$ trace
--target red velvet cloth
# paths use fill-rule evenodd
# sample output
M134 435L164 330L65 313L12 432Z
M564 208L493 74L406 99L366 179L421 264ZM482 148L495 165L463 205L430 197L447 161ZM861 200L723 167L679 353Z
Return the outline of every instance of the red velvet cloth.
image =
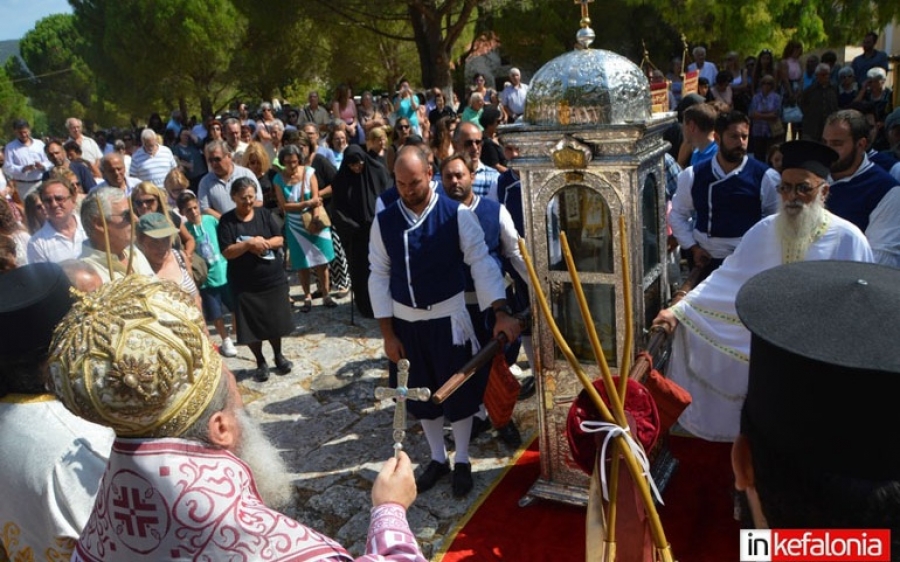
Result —
M454 538L446 553L438 562L474 562L517 561L540 562L581 561L585 559L585 509L545 500L536 500L528 507L519 507L517 501L526 494L540 474L539 454L536 439ZM666 505L659 508L666 534L678 562L726 562L739 560L739 526L732 516L733 503L732 498L733 480L730 461L730 445L680 437L669 437L669 446L681 464L662 496Z

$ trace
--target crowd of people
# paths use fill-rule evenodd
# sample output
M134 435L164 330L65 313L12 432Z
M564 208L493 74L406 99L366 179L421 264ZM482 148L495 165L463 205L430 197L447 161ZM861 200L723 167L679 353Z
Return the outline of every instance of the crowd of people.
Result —
M294 363L283 353L282 339L294 330L292 312L310 313L316 301L331 309L350 291L359 314L377 320L390 364L389 384L398 386L398 360L411 359L408 386L436 390L494 337L522 347L533 365L531 341L518 316L529 304L527 275L516 241L525 234L517 146L498 138L498 126L522 116L528 88L515 67L499 93L478 73L461 106L437 87L421 95L402 80L393 99L363 91L358 104L348 86L338 86L329 110L314 91L303 108L263 102L255 113L243 102L231 113L190 123L175 110L167 124L155 113L142 130L88 135L75 116L65 122L70 138L38 140L25 120L13 123L15 139L5 146L0 193L0 281L36 298L8 305L12 319L28 316L37 327L21 347L0 347L0 358L16 365L17 378L0 392L41 396L47 382L38 376L49 367L51 385L65 408L47 405L70 431L100 434L86 452L58 442L59 456L44 464L70 471L69 461L85 455L96 469L89 493L72 499L66 526L34 524L27 548L75 548L75 560L135 559L135 552L176 552L213 558L237 550L273 555L275 546L244 540L252 532L236 521L238 541L199 543L174 527L158 528L153 549L109 533L110 503L122 485L177 511L177 493L165 476L203 457L215 466L195 486L219 485L225 473L243 482L212 503L236 502L235 518L264 517L289 540L277 547L348 560L344 548L272 510L283 498L284 483L262 475L260 460L278 468L277 456L248 442L266 440L243 411L233 376L220 363L245 344L256 359L255 381L265 383L271 370L262 345L267 340L277 373L290 374ZM672 251L680 247L690 264L705 268L709 278L654 323L677 334L670 375L695 395L681 425L706 440L737 440L748 374L749 333L736 318L735 294L751 275L782 263L835 258L900 266L900 110L892 109L880 57L871 34L853 64L839 69L830 55L801 64L802 46L791 42L779 62L766 50L738 65L737 54L728 54L721 73L700 46L693 51L701 92L682 96L673 80L673 106L680 117L667 134L673 149L665 157ZM421 422L431 455L416 479L405 453L386 463L374 486L367 560L424 560L404 516L413 498L449 476L452 494L462 498L474 488L468 442L492 423L483 401L490 364L442 404L409 402L409 412ZM500 439L515 448L522 439L512 421L496 428ZM443 438L444 421L450 424L455 446L452 464ZM113 429L108 432L70 420L66 411ZM294 303L290 294L291 273L295 271L303 295ZM206 325L214 326L220 345L213 349ZM794 123L785 108L797 107L803 116ZM785 141L785 126L801 140ZM81 295L73 306L68 285ZM35 508L56 514L62 506ZM51 346L50 330L61 322Z

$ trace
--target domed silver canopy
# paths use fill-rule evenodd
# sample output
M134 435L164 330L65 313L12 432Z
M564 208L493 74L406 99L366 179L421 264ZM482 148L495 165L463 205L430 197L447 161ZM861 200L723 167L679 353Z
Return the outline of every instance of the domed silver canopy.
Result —
M648 81L638 66L625 57L606 50L585 48L576 50L555 58L542 67L531 80L525 103L524 122L533 125L550 125L559 126L591 124L596 125L619 124L649 120L651 115L651 99Z

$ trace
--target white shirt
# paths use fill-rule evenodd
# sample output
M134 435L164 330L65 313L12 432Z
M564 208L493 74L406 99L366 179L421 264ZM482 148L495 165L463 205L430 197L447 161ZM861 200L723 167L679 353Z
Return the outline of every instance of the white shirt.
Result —
M81 261L91 266L103 281L103 283L108 283L112 280L110 275L107 257L107 253L92 247L88 241L83 246L82 253L80 257ZM133 248L134 256L132 260L132 265L133 273L148 276L146 277L156 278L155 273L144 255L137 248ZM117 280L125 277L130 252L127 248L124 250L125 262L120 261L117 257L112 256L112 262L113 274Z
M699 76L707 78L711 88L715 83L718 72L716 65L706 60L702 69L700 69ZM688 65L688 71L692 71L697 70L697 66L695 62Z
M865 233L874 254L876 262L885 265L900 269L900 185L897 185L887 192L869 216L869 223L866 229ZM833 185L851 181L857 176L869 170L870 167L875 166L864 153L860 167L850 176L837 181L829 177L829 183Z
M173 168L177 167L177 163L171 150L167 147L162 145L158 145L155 154L150 154L142 147L134 152L129 170L130 175L142 181L148 181L159 187L163 187L166 176Z
M29 263L47 262L58 263L67 260L79 258L82 252L82 246L87 237L82 226L78 213L72 213L77 225L72 240L57 230L49 220L32 236L27 249Z
M496 263L489 255L484 239L484 233L475 214L464 205L460 204L457 217L459 240L464 262L468 265L475 284L479 305L482 310L487 309L494 301L506 298L502 275ZM375 318L389 318L394 316L394 302L391 296L390 283L391 261L381 236L378 218L373 222L370 234L369 259L371 272L368 286ZM433 209L440 196L432 192L431 199L421 215L414 215L399 199L398 204L402 206L415 225L421 222Z
M672 207L669 217L669 224L680 246L684 249L689 249L697 243L715 259L725 258L733 252L741 240L740 236L735 238L711 237L707 234L694 229L693 217L695 208L692 193L694 178L693 167L688 167L679 174L677 191L672 200ZM780 177L776 170L770 168L765 174L761 184L761 206L763 218L778 211L778 196L776 187L780 181ZM745 156L744 161L727 175L722 169L715 156L712 160L712 170L715 177L722 180L742 171L749 159Z
M125 179L127 187L126 191L126 195L130 197L133 190L137 185L141 183L140 179L130 176L126 176ZM104 180L97 183L96 186L89 191L89 194L102 187L113 187L118 188L118 186L111 186Z
M79 144L82 150L82 157L89 162L99 164L99 160L103 157L103 153L97 143L90 137L83 135ZM75 140L70 137L68 140Z
M517 116L523 114L526 97L528 90L528 85L521 82L517 88L510 84L500 94L501 103Z
M40 182L44 172L52 167L44 151L44 143L37 139L32 139L28 145L23 144L18 138L7 144L4 151L5 159L3 168L10 179L22 182ZM31 170L26 172L24 168L40 162L45 168Z

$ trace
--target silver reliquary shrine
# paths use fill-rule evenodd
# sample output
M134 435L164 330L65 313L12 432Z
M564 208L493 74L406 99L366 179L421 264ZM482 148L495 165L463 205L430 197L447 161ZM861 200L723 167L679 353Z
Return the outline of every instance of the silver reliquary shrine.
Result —
M609 366L616 375L623 360L625 323L633 322L634 333L640 336L667 300L665 189L664 154L669 147L661 135L676 120L672 113L651 114L650 86L641 69L628 59L609 51L590 48L593 33L583 19L577 49L550 61L532 77L522 121L500 129L501 141L517 146L521 155L512 164L520 173L525 222L526 242L554 317L568 343L593 379L600 377L562 254L559 234L565 231ZM579 504L586 503L589 482L571 457L565 433L568 410L582 387L557 347L542 315L534 314L533 334L537 366L533 366L537 381L541 474L528 496ZM623 247L618 228L620 214L625 218L634 315L626 319L621 260ZM532 310L539 309L532 295Z

